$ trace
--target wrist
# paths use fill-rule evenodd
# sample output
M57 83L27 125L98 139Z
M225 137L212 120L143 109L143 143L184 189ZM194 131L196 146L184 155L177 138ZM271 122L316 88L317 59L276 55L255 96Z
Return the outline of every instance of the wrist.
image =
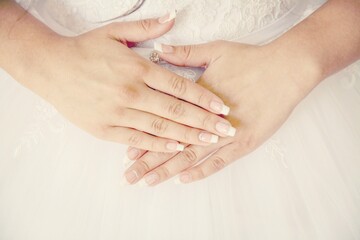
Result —
M40 64L44 59L48 51L49 42L50 43L61 37L55 33L28 13L18 5L12 1L5 1L0 7L0 67L4 69L18 81L25 86L29 86L32 79L32 77L30 73L34 66Z
M301 95L305 96L323 80L325 79L325 75L322 66L321 62L315 51L298 41L298 39L294 41L285 35L284 36L262 47L267 48L272 54L278 63L281 68L283 68L285 74L287 74L288 80L295 84L299 89Z

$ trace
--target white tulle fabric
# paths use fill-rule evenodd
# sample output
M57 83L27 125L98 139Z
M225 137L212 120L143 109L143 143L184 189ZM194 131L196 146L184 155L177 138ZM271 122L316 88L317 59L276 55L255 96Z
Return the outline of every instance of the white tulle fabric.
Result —
M247 240L270 239L353 240L360 239L360 64L354 64L322 83L297 107L289 119L274 136L253 153L236 162L222 171L202 181L187 185L175 185L172 180L153 188L134 186L121 186L120 182L124 169L122 161L127 146L100 141L75 127L60 115L52 106L18 84L4 72L0 73L0 239L31 240L51 239L56 240L140 239ZM314 10L319 3L290 0L196 0L168 1L148 0L138 11L119 21L159 16L174 8L179 10L176 27L158 41L176 44L204 42L221 39L260 44L276 37ZM68 0L32 1L36 9L30 10L57 31L67 35L76 34L98 26L95 22L116 16L123 6L117 2L129 4L134 1L96 0L72 1ZM191 69L180 69L166 66L180 74L196 80L196 73ZM150 41L142 46L151 46Z

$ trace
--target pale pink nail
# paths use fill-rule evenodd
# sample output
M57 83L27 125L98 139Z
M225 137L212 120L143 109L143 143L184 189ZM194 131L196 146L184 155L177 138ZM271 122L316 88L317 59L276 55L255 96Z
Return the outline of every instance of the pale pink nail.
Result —
M154 45L154 50L155 50L161 53L165 53L167 54L172 53L174 52L174 48L172 46L166 45L159 43L155 42Z
M175 10L172 11L163 16L158 19L158 22L162 24L166 23L172 20L176 17L177 11Z
M140 153L140 151L138 149L132 148L128 151L128 156L131 160L135 160L138 156Z
M183 173L185 174L181 174L180 177L179 176L181 182L186 183L190 182L192 180L192 176L188 173Z
M156 173L151 173L151 174L145 177L145 181L148 185L152 185L158 182L159 180L160 179L158 174Z
M174 142L170 142L166 144L166 148L169 150L176 151L183 151L185 147L184 145Z
M217 143L219 139L220 138L216 135L209 133L205 132L201 132L199 135L199 140L203 142L210 143Z
M139 177L136 171L134 170L132 170L132 171L125 174L126 180L130 183L134 183L138 178Z
M215 127L218 132L224 134L228 136L235 136L236 132L236 129L233 127L228 123L222 122L218 122Z
M214 101L216 100L212 101L211 100L210 107L211 109L216 112L223 115L228 115L230 111L230 108L222 103L218 101Z

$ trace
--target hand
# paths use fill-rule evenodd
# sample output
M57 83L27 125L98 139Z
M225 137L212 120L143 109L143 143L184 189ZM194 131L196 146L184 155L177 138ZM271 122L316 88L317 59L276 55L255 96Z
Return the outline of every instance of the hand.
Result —
M43 47L49 50L40 63L37 59L29 71L32 79L37 79L30 84L29 88L52 103L63 115L76 125L97 137L152 151L172 152L182 150L183 146L179 142L201 145L208 145L216 141L219 136L226 137L231 126L229 122L218 115L227 109L222 100L206 89L164 69L139 56L127 46L142 41L158 37L171 29L174 23L173 19L163 24L157 19L151 19L134 22L120 23L114 23L74 38L59 37Z
M231 108L231 115L227 118L237 127L237 133L235 137L222 139L216 144L205 147L190 145L181 153L158 153L148 152L135 148L128 148L128 157L135 161L130 168L126 170L125 175L128 182L135 183L145 175L145 183L149 185L155 185L180 173L180 178L182 182L186 183L202 179L222 169L226 166L257 148L277 130L288 117L294 108L311 90L320 80L317 70L309 59L303 58L299 59L291 57L291 52L286 51L275 45L268 45L260 47L221 41L202 45L173 47L162 45L161 58L173 64L184 66L205 67L206 70L198 83L218 94ZM211 156L198 164L202 160L211 154Z

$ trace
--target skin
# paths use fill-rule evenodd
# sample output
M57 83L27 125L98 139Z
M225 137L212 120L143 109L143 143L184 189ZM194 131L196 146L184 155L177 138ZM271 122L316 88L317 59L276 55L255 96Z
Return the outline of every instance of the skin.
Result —
M342 69L360 58L360 0L330 0L312 15L282 36L276 40L264 46L254 46L222 41L199 45L173 47L169 46L163 46L165 53L161 53L161 57L171 63L182 66L204 66L206 70L198 83L212 90L221 97L232 109L231 114L227 118L237 127L237 133L235 137L230 139L222 139L216 144L206 147L190 145L182 153L154 153L132 148L128 149L129 158L136 160L125 172L125 180L133 184L141 180L145 184L154 186L180 173L178 180L184 184L203 179L219 171L254 150L275 133L280 126L284 123L298 103L307 96L309 92L330 75ZM215 153L197 165L200 161L213 152ZM136 172L137 179L129 179Z
M113 23L76 37L64 37L57 34L41 23L14 2L0 0L0 65L20 83L55 106L60 113L80 128L101 139L113 141L148 150L166 152L177 152L181 143L207 146L212 135L226 137L226 132L220 132L218 126L222 124L231 127L230 122L222 117L219 110L212 108L214 101L223 107L223 101L210 91L162 68L141 57L129 48L139 42L159 37L170 30L174 24L174 20L163 22L168 16L158 19L149 19L133 22Z

